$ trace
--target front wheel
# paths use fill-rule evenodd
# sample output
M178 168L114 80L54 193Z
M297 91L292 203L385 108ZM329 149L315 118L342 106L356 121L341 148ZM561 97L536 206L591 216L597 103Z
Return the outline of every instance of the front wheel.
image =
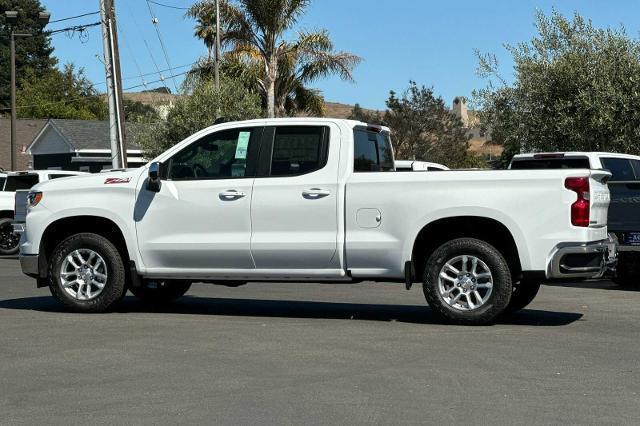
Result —
M425 267L423 289L425 297L435 315L450 323L465 325L484 325L492 323L509 305L512 289L511 275L507 262L499 251L485 241L469 238L461 238L447 242L436 249L429 258Z
M123 260L118 250L109 240L102 236L90 233L80 233L69 237L63 241L54 249L49 266L50 289L53 296L70 310L78 312L97 313L107 311L124 296L126 289L126 274Z
M133 295L147 303L154 304L164 304L169 303L183 296L189 289L192 283L185 281L169 280L159 281L149 280L143 282L142 286L138 287L132 287L129 289Z
M19 246L20 236L13 231L12 220L8 218L2 218L0 221L0 255L5 256L13 255L17 254L19 250Z

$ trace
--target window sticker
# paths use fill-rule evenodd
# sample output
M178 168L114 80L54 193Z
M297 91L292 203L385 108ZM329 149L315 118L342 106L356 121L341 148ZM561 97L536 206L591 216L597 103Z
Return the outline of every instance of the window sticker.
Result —
M235 159L247 159L247 150L250 138L251 132L240 132L238 138L237 146L236 148Z

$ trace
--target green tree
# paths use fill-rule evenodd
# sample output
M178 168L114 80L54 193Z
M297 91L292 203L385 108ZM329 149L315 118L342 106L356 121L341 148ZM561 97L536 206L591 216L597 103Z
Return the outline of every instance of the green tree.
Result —
M187 12L185 15L196 20L196 24L194 30L194 35L199 39L203 41L208 51L207 62L211 62L214 56L216 29L216 10L214 1L209 0L205 0L193 5Z
M154 123L160 121L160 116L154 107L150 105L128 99L124 99L123 104L126 122L145 123Z
M42 32L43 26L37 21L38 13L44 10L39 0L0 0L0 104L1 112L7 113L10 106L10 55L9 36L10 28L6 22L5 11L14 10L19 11L18 22L15 26L15 32L33 34L33 37L23 37L16 39L16 67L17 87L23 87L26 75L33 75L40 77L49 72L55 67L57 60L53 57L50 37Z
M308 84L328 75L336 74L345 80L353 81L352 72L355 66L360 62L360 57L346 52L336 52L326 29L309 32L301 31L295 40L286 40L285 35L292 31L298 20L310 3L310 0L238 0L233 2L221 0L221 13L224 26L221 30L221 43L230 49L226 54L230 58L228 63L237 71L231 74L237 77L250 76L255 90L261 94L269 117L303 111L322 114L323 99L318 91L307 88ZM203 19L211 15L212 1L204 0L195 4L189 12L193 16Z
M204 80L198 84L194 84L192 93L179 99L169 113L166 121L157 123L147 132L142 133L136 136L134 143L141 146L148 158L153 158L187 137L201 130L214 124L217 117L223 117L228 120L239 120L252 119L261 117L260 97L256 94L246 91L242 82L230 78L222 77L220 91L216 90L214 83L209 80Z
M25 82L17 94L18 115L22 118L46 118L79 119L88 120L92 119L103 120L107 115L107 107L103 98L95 89L92 83L86 77L82 68L77 71L73 64L66 64L62 71L55 69L49 71L43 75L39 75L31 69L25 77Z
M432 88L420 87L412 80L408 88L401 97L392 91L387 102L388 109L384 117L385 124L391 128L395 151L397 159L429 161L440 163L452 168L476 167L482 165L482 160L469 152L468 135L461 120L445 106L443 99L434 95Z
M384 120L384 116L378 111L373 112L368 110L363 109L357 102L353 108L348 119L360 121L367 123L373 124L377 124L381 125L385 124Z
M475 93L477 102L482 110L481 117L484 125L491 130L493 141L504 146L503 164L507 164L513 154L522 151L611 151L636 154L640 152L640 40L628 36L624 27L599 29L576 13L571 20L555 10L548 16L540 12L536 15L537 36L528 42L507 47L514 60L515 68L514 82L509 84L501 75L494 55L479 55L479 72L489 80L488 87Z
M468 151L469 136L461 120L445 106L443 99L434 95L432 88L420 87L414 82L410 81L409 87L400 97L392 90L386 104L388 109L384 113L367 111L361 108L359 104L355 105L349 118L373 124L380 124L390 127L396 159L426 161L441 163L452 168L485 167L483 160Z

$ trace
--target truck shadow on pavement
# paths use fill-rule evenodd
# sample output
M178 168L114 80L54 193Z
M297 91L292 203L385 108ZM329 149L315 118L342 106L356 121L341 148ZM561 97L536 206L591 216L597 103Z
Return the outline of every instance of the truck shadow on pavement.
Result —
M164 307L149 306L132 297L127 297L115 308L114 313L127 314L152 313L196 315L277 318L330 319L411 323L420 324L441 324L427 306L412 305L364 304L327 302L276 300L210 298L185 296L174 303ZM581 319L583 315L579 313L561 312L527 309L504 317L497 324L531 326L565 326ZM65 312L61 305L51 297L39 296L0 301L0 309L30 310L50 313Z
M563 282L551 283L545 284L552 287L579 288L583 289L606 290L616 291L639 292L640 290L640 284L629 286L621 286L610 281L602 280L584 280L586 281L570 282Z

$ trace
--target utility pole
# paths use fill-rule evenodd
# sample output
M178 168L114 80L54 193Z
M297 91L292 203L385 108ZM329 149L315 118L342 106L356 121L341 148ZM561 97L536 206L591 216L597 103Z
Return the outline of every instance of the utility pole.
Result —
M220 0L216 0L216 35L215 40L216 38L215 62L215 81L216 89L220 90L219 71L220 45Z
M11 87L10 91L11 105L11 120L10 127L11 131L10 144L10 170L16 170L16 157L15 153L16 139L16 123L17 119L16 104L16 48L15 41L16 37L31 37L33 34L28 33L24 34L19 34L15 32L15 25L17 24L19 12L14 10L4 12L6 21L10 26L10 81ZM44 27L49 22L50 14L47 12L39 12L38 17L38 22Z
M117 30L114 0L100 0L100 7L102 26L103 43L109 112L110 138L111 143L112 163L112 168L127 168L126 146L124 122L124 112L122 100L122 85L118 44L117 37Z
M16 170L15 148L16 142L16 122L17 118L16 105L16 75L15 52L15 34L12 27L10 38L10 50L11 72L10 71L11 89L10 93L11 97L11 121L10 126L11 130L10 145L10 170Z

